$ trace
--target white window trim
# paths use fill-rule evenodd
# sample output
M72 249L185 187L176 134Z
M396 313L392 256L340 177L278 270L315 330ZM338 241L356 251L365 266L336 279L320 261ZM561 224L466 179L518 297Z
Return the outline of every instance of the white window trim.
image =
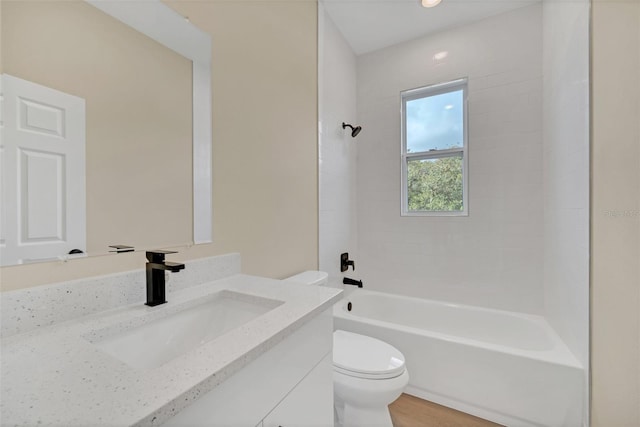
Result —
M453 81L404 91L400 92L401 107L400 111L401 119L401 216L468 216L469 209L468 202L468 130L468 78L462 78ZM406 127L405 118L406 102L424 97L437 95L459 89L463 89L463 120L464 124L463 135L463 146L458 148L408 153L406 143ZM459 211L408 211L408 192L407 188L408 160L419 160L449 157L457 153L461 153L463 160L463 210Z

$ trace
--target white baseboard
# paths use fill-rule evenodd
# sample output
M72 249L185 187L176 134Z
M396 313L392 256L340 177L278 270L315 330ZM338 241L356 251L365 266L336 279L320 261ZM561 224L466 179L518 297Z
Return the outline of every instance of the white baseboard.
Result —
M541 426L521 419L512 417L501 413L482 408L441 395L420 389L409 385L404 392L407 394L463 412L509 427L541 427Z

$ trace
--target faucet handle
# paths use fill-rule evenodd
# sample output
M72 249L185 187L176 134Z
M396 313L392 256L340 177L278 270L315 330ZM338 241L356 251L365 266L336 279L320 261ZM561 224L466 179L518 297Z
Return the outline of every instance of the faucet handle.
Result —
M353 260L349 260L349 256L348 253L342 253L340 256L340 262L341 268L340 266L340 271L343 272L347 271L349 266L351 266L355 272L355 263Z
M149 262L155 263L159 263L164 262L165 258L165 255L168 254L178 253L177 251L157 250L153 250L149 251L146 251L146 258L147 258Z

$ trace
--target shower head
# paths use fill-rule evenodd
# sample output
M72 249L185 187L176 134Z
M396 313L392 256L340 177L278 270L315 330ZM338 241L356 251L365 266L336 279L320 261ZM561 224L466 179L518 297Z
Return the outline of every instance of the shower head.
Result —
M347 126L348 127L352 129L351 136L355 138L360 132L362 130L361 126L359 126L353 127L352 125L344 123L342 123L342 127L344 130Z

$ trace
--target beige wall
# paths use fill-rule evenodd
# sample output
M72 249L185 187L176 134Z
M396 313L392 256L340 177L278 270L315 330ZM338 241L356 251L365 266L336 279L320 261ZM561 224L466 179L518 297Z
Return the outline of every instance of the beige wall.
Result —
M213 164L214 244L177 248L181 253L171 257L175 260L184 260L232 252L241 252L243 272L278 278L306 269L317 268L318 215L317 186L317 16L316 2L267 1L259 2L178 1L170 5L189 18L192 23L211 34L213 38L212 96L213 100ZM62 262L10 267L1 269L3 291L81 277L142 268L145 254L138 252Z
M141 248L165 247L192 242L192 211L183 207L192 205L191 149L192 103L191 62L185 58L127 26L83 1L2 1L2 41L3 71L11 75L83 98L86 102L86 184L87 246L79 248L90 254L106 253L112 244L125 244Z
M591 264L592 286L592 426L597 427L640 427L640 93L640 2L633 0L622 1L594 0L592 16L592 98L593 102L592 183L592 260Z

